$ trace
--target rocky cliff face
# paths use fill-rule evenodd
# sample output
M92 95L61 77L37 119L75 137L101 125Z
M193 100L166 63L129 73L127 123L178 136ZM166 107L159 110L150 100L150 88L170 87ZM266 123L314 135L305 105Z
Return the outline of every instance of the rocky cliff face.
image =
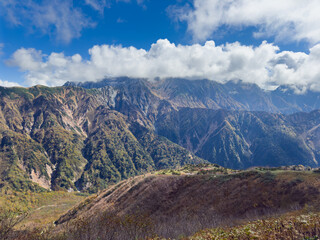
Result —
M94 192L104 188L109 184L139 174L157 169L178 167L187 163L211 162L220 164L226 167L243 168L260 165L276 166L298 164L317 166L320 157L319 136L320 112L283 114L318 109L320 94L310 92L303 95L297 95L282 88L272 92L265 92L255 85L231 82L224 85L206 80L192 81L180 79L168 79L152 83L142 79L117 78L95 83L68 83L62 87L51 88L39 86L29 88L0 88L0 188L40 190L44 188L57 190L64 189Z

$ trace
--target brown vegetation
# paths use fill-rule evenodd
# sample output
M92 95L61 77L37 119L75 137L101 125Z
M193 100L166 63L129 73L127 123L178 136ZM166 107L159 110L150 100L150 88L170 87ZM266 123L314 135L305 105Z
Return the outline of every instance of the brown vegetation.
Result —
M193 239L269 239L288 239L288 236L301 237L315 237L319 232L319 226L311 223L319 219L320 181L320 174L316 172L258 168L250 171L233 171L216 166L204 165L200 167L186 167L181 170L164 170L154 173L128 179L117 184L110 188L103 191L96 195L92 195L57 220L54 225L24 229L20 227L10 232L11 239L39 239L64 240L85 239L89 240L104 239L159 239L164 238L177 239L189 237Z
M319 198L320 175L309 172L275 172L254 170L231 174L221 175L214 174L180 175L149 175L137 177L120 183L114 187L104 191L89 200L84 204L80 205L59 219L56 223L60 228L64 228L72 222L84 221L88 223L106 222L102 216L115 216L122 219L130 216L150 223L149 227L155 235L168 238L191 235L195 232L205 228L238 224L240 222L263 218L303 208L305 205L316 206ZM98 223L90 226L97 228Z
M319 239L320 231L320 214L307 213L303 210L284 215L280 217L260 220L247 223L246 224L234 227L216 228L203 230L197 233L188 239L193 240L218 239L243 240L256 239L267 240L290 239L313 240Z

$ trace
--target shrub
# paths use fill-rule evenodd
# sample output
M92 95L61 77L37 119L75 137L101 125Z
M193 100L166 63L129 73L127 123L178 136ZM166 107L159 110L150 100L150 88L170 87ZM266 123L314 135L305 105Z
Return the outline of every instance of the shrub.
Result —
M1 208L0 211L0 239L3 240L9 239L10 235L12 235L15 227L27 217L28 213L26 212L21 211L18 209L9 209Z

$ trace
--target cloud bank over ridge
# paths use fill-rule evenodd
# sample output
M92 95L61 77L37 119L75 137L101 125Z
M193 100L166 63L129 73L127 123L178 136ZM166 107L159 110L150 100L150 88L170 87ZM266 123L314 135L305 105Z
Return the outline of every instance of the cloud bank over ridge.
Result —
M0 86L5 87L20 87L20 84L14 82L10 82L5 80L1 80L0 78Z
M285 84L294 85L301 90L310 89L320 91L320 43L311 48L309 54L300 52L280 51L278 47L264 41L257 47L241 45L237 42L230 44L216 46L213 41L208 41L203 45L196 44L192 45L176 45L165 39L160 39L147 50L130 47L123 47L119 45L96 45L89 49L90 59L85 60L78 54L71 56L66 56L62 53L53 53L46 55L39 50L22 48L17 50L7 62L10 66L17 66L25 75L25 86L40 84L50 86L62 85L67 81L81 82L86 81L97 81L107 77L127 76L152 79L156 77L164 78L169 77L177 77L193 79L208 79L223 82L231 80L240 79L245 82L257 84L264 89L268 89Z

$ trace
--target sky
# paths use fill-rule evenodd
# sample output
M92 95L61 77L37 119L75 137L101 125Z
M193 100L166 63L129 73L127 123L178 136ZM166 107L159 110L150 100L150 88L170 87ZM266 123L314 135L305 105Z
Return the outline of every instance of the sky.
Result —
M9 87L14 86L22 86L27 87L39 84L49 86L61 86L67 81L81 82L86 81L98 81L106 77L114 77L125 76L152 79L157 78L178 77L190 79L208 79L224 83L230 80L241 80L245 82L254 83L265 89L272 89L285 84L293 86L298 93L309 89L320 92L320 0L148 0L0 0L0 85Z

